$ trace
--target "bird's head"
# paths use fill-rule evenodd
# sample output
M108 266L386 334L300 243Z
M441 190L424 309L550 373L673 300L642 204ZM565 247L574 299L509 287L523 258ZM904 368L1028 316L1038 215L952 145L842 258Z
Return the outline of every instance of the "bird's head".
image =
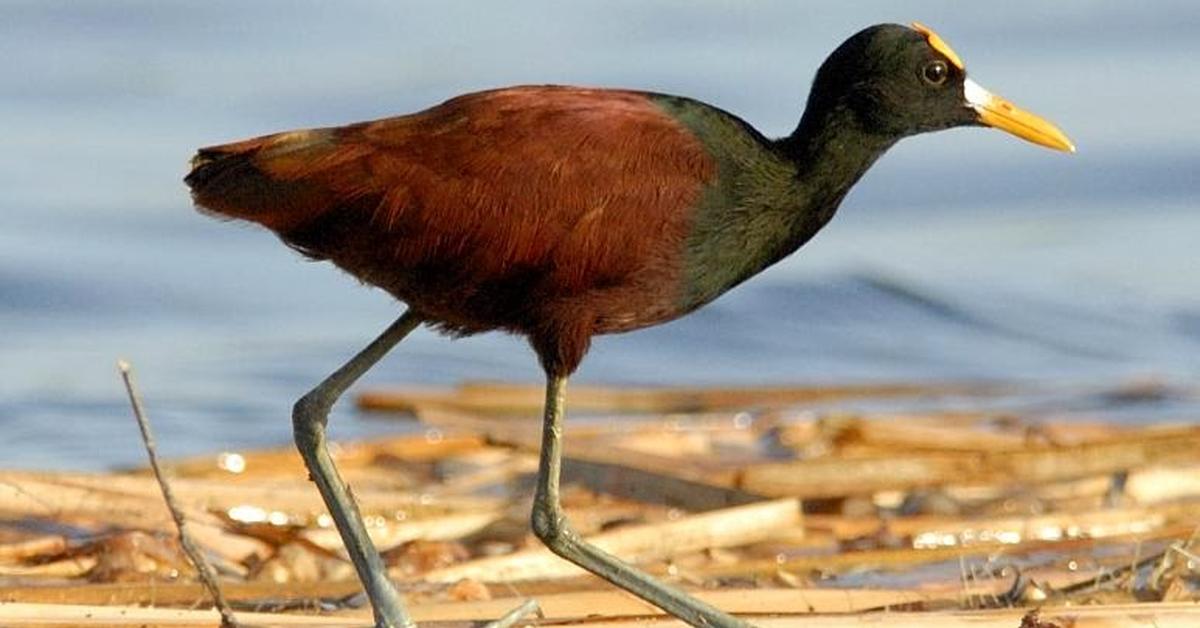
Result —
M1034 143L1063 151L1074 152L1074 146L1064 133L1047 121L991 93L969 78L962 60L934 31L915 22L911 27L893 24L876 25L863 30L848 39L831 54L818 71L811 90L808 105L810 111L850 110L865 130L895 138L959 126L980 125L995 127Z

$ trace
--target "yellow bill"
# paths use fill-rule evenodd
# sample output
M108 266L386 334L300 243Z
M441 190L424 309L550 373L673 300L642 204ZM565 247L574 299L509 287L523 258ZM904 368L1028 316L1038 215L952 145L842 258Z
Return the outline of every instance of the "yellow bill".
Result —
M990 92L968 78L964 80L964 95L968 105L976 111L984 124L1003 130L1030 142L1058 150L1075 153L1075 146L1063 132L1050 122L1036 115L1017 107L1005 99Z

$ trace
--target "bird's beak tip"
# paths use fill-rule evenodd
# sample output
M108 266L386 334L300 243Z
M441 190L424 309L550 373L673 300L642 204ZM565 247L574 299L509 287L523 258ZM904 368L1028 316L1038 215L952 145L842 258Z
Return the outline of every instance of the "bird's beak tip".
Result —
M976 111L980 123L1005 131L1030 142L1056 150L1073 154L1077 151L1075 144L1058 127L1041 117L1017 107L1005 99L990 92L968 78L964 82L964 97L967 105Z

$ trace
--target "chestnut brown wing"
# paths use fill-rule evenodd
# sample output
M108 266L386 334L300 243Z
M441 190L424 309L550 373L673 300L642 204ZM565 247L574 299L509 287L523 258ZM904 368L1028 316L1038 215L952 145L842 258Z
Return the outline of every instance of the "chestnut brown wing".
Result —
M641 284L677 280L690 211L717 168L696 138L640 92L557 87L524 87L469 94L415 114L342 127L289 132L201 150L189 179L198 205L217 214L259 222L310 255L328 258L364 280L384 287L406 300L434 300L432 309L444 310L477 294L503 304L518 297L501 293L520 288L526 298L553 299L632 282Z

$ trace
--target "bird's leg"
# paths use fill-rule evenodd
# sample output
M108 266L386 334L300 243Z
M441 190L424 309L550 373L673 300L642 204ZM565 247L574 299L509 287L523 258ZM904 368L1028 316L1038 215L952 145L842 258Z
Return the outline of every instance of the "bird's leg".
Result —
M652 578L581 539L571 528L562 510L559 489L562 455L562 431L566 376L548 374L542 441L537 484L532 514L533 531L553 552L615 585L647 601L694 627L751 628L749 624Z
M365 348L296 402L293 411L294 438L312 479L316 484L333 519L373 609L376 625L380 628L414 628L415 624L407 612L396 589L388 578L382 559L368 535L359 510L345 482L341 478L328 451L325 433L328 415L334 403L351 385L423 321L420 315L409 309ZM531 614L540 612L536 601L528 600L483 628L509 628Z
M327 449L326 427L329 411L346 389L422 322L421 317L409 309L365 348L296 402L293 411L294 439L312 478L316 484L343 540L348 553L373 608L376 624L380 628L408 628L416 626L405 609L398 592L389 580L382 560L368 535L359 510L346 484L340 476Z

